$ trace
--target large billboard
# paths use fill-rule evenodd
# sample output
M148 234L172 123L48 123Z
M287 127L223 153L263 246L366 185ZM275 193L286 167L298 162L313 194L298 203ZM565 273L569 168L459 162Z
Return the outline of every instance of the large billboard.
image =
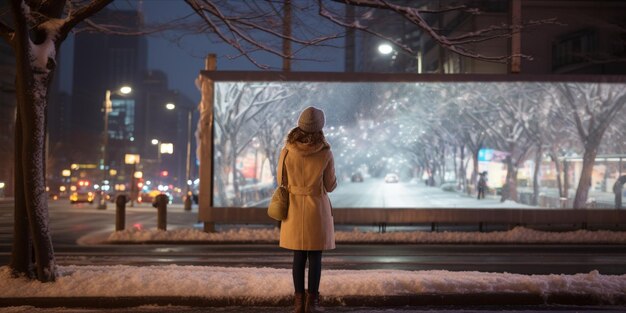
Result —
M499 76L488 79L432 77L397 81L359 79L355 81L336 79L308 81L304 72L295 81L266 75L261 79L239 79L232 77L215 79L213 103L213 207L265 207L276 185L274 179L279 153L287 133L296 125L299 114L307 106L322 108L326 115L325 136L334 153L338 187L330 196L334 206L344 208L477 208L481 207L528 208L546 206L546 199L574 199L581 176L589 188L587 197L599 201L612 201L612 185L626 170L622 157L626 151L626 84L621 77L599 80L576 77L542 79ZM581 159L612 154L615 164L593 163L586 170ZM476 196L479 177L487 181L486 198L478 200ZM567 167L567 161L580 156L579 165Z

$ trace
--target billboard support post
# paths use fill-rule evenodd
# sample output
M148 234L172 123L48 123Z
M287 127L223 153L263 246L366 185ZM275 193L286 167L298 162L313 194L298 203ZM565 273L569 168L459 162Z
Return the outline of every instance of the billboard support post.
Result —
M200 142L199 148L200 168L200 181L198 202L199 208L199 214L203 214L204 210L209 216L213 203L213 140L214 118L213 110L214 94L214 80L203 75L199 75L199 80L201 84L201 88L202 96L200 106L200 117L198 126ZM216 71L216 54L209 54L205 60L205 71ZM215 232L215 225L211 222L204 222L204 232ZM209 170L206 170L207 166Z

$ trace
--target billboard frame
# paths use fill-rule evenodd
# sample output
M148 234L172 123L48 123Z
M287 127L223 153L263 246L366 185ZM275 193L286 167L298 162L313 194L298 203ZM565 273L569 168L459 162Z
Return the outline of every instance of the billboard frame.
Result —
M551 82L602 83L626 83L626 75L544 75L522 74L441 74L389 73L306 72L250 71L215 71L215 61L208 57L205 70L200 71L198 80L202 94L202 100L200 106L200 120L198 125L200 136L200 159L199 220L205 222L205 231L215 231L214 223L246 224L257 222L265 225L272 221L256 211L264 208L222 207L213 207L214 174L213 161L214 148L213 141L214 128L213 103L216 82L300 82L363 83L460 82ZM626 211L604 210L595 209L592 220L589 214L567 214L582 210L568 209L560 209L558 215L540 211L554 211L554 209L529 209L533 214L518 213L514 214L505 213L516 209L487 209L467 208L463 210L474 211L471 219L472 223L481 220L480 215L493 216L494 211L504 211L499 214L504 218L497 218L498 223L517 225L521 223L540 223L534 216L538 214L548 219L540 222L548 224L561 222L563 214L577 217L568 223L579 224L584 229L589 223L624 224L626 220ZM410 210L418 210L424 213L433 209L414 208L409 209L369 208L334 208L342 216L346 214L345 210L357 210L362 213L367 212L372 216L386 217L379 222L384 225L389 220L396 224L399 220L393 217L389 217L389 213ZM416 221L407 220L405 224L425 223L429 219L423 219L424 214L417 214L421 217ZM455 220L447 215L445 219L439 221L454 224ZM471 220L464 219L456 222L465 224ZM440 219L433 216L431 223L436 223ZM369 217L363 221L371 222ZM521 218L524 214L530 218ZM208 181L209 185L202 183Z

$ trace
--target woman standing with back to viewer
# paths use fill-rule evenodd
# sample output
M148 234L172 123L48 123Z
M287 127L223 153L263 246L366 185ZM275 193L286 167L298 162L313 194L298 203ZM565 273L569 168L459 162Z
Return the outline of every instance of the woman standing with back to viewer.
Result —
M324 111L313 107L308 107L301 114L298 121L298 126L288 133L282 153L286 153L284 180L289 192L289 206L287 218L282 221L280 235L280 247L294 251L293 268L293 279L295 291L294 307L294 313L322 312L319 303L319 287L321 275L321 267L322 251L335 248L334 228L331 204L327 192L333 191L337 185L335 173L333 155L322 131L325 121ZM309 262L308 289L305 297L305 267L307 258Z

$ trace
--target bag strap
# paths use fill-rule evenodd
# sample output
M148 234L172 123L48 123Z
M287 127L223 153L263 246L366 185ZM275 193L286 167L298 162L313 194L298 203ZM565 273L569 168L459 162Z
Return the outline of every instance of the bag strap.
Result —
M284 186L284 182L283 177L284 179L285 165L285 159L288 152L287 148L283 148L280 155L279 160L277 172L277 182L280 182L279 186Z

